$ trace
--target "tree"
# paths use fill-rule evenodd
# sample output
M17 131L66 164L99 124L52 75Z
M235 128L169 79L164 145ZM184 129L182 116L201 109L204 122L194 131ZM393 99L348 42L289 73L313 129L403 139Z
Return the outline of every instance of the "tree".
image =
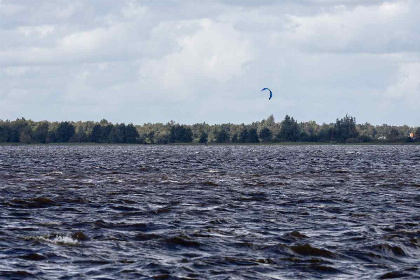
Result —
M319 140L319 136L318 133L320 129L320 126L314 121L307 121L309 122L304 122L299 124L300 130L300 135L299 137L300 141L311 142L316 142Z
M171 126L169 140L170 138L170 143L188 143L192 142L193 136L191 128L181 125L176 124L176 125Z
M215 141L218 143L224 143L228 142L229 138L230 138L229 135L225 129L221 128L220 128L215 131Z
M67 142L72 138L75 133L75 129L74 125L69 122L65 121L67 122L61 122L57 128L55 132L56 136L56 141L59 142Z
M248 140L248 131L246 127L244 127L241 131L239 135L239 137L238 141L241 143L246 143Z
M10 128L8 123L4 123L0 125L0 143L10 142Z
M420 141L420 127L419 127L415 130L414 134L414 137L416 141Z
M84 128L82 127L78 127L76 132L72 138L69 140L72 142L80 142L78 143L88 142L89 140L89 139Z
M47 141L48 134L49 128L49 123L45 121L43 122L38 123L33 133L33 141L39 143L46 143Z
M9 140L11 142L19 142L20 140L21 133L24 129L26 127L29 125L28 121L24 118L19 118L12 122L10 123Z
M293 117L291 119L287 114L285 118L282 122L280 132L278 137L283 141L290 141L294 142L298 140L299 139L300 131L297 121L294 120Z
M100 142L101 134L101 130L102 126L100 124L96 124L93 128L91 134L89 136L89 140L92 142L98 143Z
M28 144L32 142L32 130L30 126L25 126L21 131L20 136L19 142L24 143Z
M126 141L126 125L124 124L115 124L117 125L113 126L108 136L110 144L111 143L125 143Z
M337 119L332 132L333 132L333 136L334 140L340 142L344 142L349 139L353 139L358 138L359 134L356 128L356 122L355 118L347 115L345 117L341 119Z
M102 125L100 132L100 137L99 142L102 143L109 143L110 138L109 136L114 126L111 124L105 124L107 125ZM105 121L107 120L103 120L101 122Z
M238 143L239 141L238 134L236 133L234 133L231 140L232 143Z
M266 127L262 128L259 134L259 138L264 142L270 142L272 139L272 134L271 130Z
M398 130L396 128L392 127L387 135L387 139L390 141L394 142L400 140L400 134Z
M49 130L48 133L47 139L47 143L53 143L57 142L56 132L55 128L54 130Z
M258 143L259 141L257 130L255 128L251 128L248 133L248 137L247 142L252 143Z
M133 124L131 122L130 124L126 126L126 131L125 136L126 134L126 143L139 143L140 141L140 136L137 130Z
M199 143L207 143L208 141L208 133L207 133L203 131L200 136Z
M155 133L154 131L150 131L150 132L146 134L146 139L147 143L149 143L153 144L155 141Z

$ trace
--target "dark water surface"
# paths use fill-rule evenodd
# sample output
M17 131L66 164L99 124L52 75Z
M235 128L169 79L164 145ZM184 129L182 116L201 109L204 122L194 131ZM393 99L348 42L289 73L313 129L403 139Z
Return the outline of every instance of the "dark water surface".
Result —
M95 146L2 146L0 152L0 279L295 279L310 278L351 279L420 278L420 146Z

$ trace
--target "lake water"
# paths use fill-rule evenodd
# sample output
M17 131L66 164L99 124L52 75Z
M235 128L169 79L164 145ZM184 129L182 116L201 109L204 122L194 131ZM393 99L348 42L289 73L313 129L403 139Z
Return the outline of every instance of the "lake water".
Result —
M420 146L327 146L0 146L0 279L278 279L327 278L331 279L420 278Z

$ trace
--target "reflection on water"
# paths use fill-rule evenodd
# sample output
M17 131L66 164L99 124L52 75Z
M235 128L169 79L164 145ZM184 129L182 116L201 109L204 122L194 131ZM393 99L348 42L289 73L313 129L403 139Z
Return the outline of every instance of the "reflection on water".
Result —
M0 147L0 278L11 279L78 279L83 278L122 279L251 279L326 278L334 279L420 277L420 171L420 146L42 146Z

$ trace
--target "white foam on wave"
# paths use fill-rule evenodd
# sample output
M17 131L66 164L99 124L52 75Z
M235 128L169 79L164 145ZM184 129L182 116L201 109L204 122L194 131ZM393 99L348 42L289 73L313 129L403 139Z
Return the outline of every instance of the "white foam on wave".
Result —
M61 235L58 235L53 238L49 238L44 236L41 236L31 237L27 239L36 240L42 242L50 243L60 245L76 245L80 242L76 239L71 238L73 237Z
M79 241L68 236L57 236L53 239L49 239L50 242L55 244L64 245L77 245Z
M220 171L211 169L205 172L209 173L220 173L218 172Z

